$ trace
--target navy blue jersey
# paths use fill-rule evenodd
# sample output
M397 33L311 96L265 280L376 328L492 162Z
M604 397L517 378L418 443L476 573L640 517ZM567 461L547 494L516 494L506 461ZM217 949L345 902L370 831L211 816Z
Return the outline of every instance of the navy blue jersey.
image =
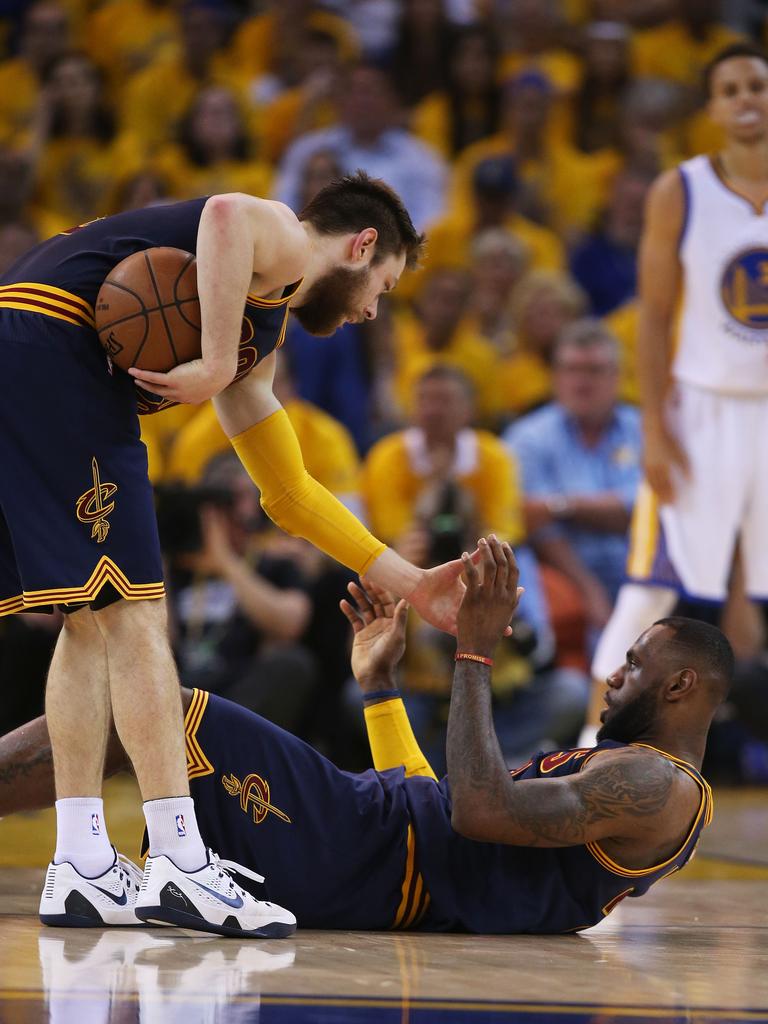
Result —
M456 929L480 932L559 933L577 931L596 924L624 898L641 896L656 882L680 869L691 857L704 827L712 817L712 790L694 766L658 751L696 781L702 793L697 815L681 848L664 862L642 870L624 868L606 855L598 843L568 847L521 847L472 841L459 836L450 826L451 800L447 776L438 783L420 777L404 780L417 839L417 860L432 901L423 927L441 930ZM603 751L627 746L607 739L595 747L537 754L530 762L510 774L517 781L558 777L577 773Z
M711 789L694 767L670 757L676 766L696 780L702 792L699 810L680 851L663 863L643 870L626 869L613 862L597 844L565 848L529 848L477 842L460 837L450 826L451 802L448 781L406 776L403 768L354 775L340 771L311 747L255 714L217 697L196 690L186 717L188 770L202 835L220 853L266 875L267 897L294 911L302 927L372 929L391 928L488 933L565 933L595 925L625 897L642 895L653 883L679 869L691 856L703 828L712 816ZM606 740L595 748L540 754L513 775L517 779L554 777L574 773L603 751L625 745Z
M116 594L128 600L163 596L162 565L145 449L141 439L136 414L154 412L173 404L137 387L130 376L113 368L95 332L94 305L101 284L118 263L136 251L163 245L195 253L200 219L206 198L122 213L91 222L48 239L21 258L0 279L0 508L0 616L28 609L106 601ZM275 300L248 294L244 307L237 372L238 380L283 342L294 284Z
M16 262L0 280L0 316L3 308L13 308L50 316L67 323L94 328L93 309L101 284L115 266L133 252L164 245L196 254L199 220L208 197L127 212L93 221L55 236L38 245ZM268 299L249 294L246 301L241 332L236 381L244 376L260 361L283 343L287 326L288 304L298 286L298 282L286 288L280 298ZM137 387L138 414L153 413L176 404Z
M170 246L195 254L199 222L207 196L193 200L130 211L99 219L58 234L36 246L18 260L0 279L0 285L15 284L26 282L48 285L61 289L81 299L92 309L102 283L114 267L126 257L140 250L158 246Z

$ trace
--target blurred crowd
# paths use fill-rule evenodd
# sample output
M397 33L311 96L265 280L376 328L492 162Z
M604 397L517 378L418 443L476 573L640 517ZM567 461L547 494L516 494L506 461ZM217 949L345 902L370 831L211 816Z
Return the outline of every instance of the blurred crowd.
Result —
M494 679L498 732L510 765L540 744L567 746L577 738L588 700L590 655L622 580L630 519L641 470L641 436L633 353L636 324L636 254L648 186L660 171L720 143L702 108L701 69L720 48L742 37L768 40L768 16L758 0L234 0L2 0L0 21L0 274L38 240L96 216L216 192L243 191L280 200L298 211L326 182L359 166L395 186L429 241L426 261L379 305L377 321L347 325L331 339L313 339L293 322L282 350L277 391L298 433L308 470L407 558L426 567L453 557L490 530L517 546L526 589L513 636L499 653ZM174 408L143 420L165 554L174 643L183 682L225 694L315 742L346 768L366 764L357 697L349 684L348 633L337 606L350 575L303 543L271 529L209 406ZM745 667L740 696L726 709L711 751L722 777L768 782L768 726L752 695L766 692L762 623L742 599L737 579L725 623ZM453 641L413 618L401 682L416 730L437 771L442 767ZM0 676L8 682L0 732L39 712L46 663L59 624L56 616L25 615L0 620Z

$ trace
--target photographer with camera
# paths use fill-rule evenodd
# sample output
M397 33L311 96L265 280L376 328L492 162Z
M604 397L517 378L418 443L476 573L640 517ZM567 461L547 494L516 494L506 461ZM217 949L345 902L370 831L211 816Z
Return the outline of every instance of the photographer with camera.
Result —
M300 562L287 551L271 554L263 539L268 522L260 507L258 492L235 455L229 451L211 460L199 486L171 485L157 487L157 513L169 587L171 630L182 684L218 693L289 728L296 728L317 679L315 659L300 641L312 617L312 603Z
M529 549L519 546L523 533L521 492L518 487L516 463L495 435L471 427L475 409L472 385L458 368L438 363L416 380L412 425L379 441L369 452L361 473L361 490L372 529L413 563L428 567L473 548L477 537L491 531L517 545L518 558L524 566L526 586L514 623L514 634L499 646L494 674L494 715L504 756L512 763L525 750L547 739L561 745L576 737L586 711L587 679L580 671L553 667L554 643L534 557ZM453 666L453 644L412 613L409 619L410 639L402 673L409 715L421 744L437 771L444 766L445 730Z

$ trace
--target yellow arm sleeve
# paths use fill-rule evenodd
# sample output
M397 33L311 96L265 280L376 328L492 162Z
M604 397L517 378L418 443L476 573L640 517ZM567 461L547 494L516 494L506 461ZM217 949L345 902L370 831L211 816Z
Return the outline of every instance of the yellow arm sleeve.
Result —
M272 520L288 533L304 538L335 559L362 575L387 546L374 537L348 509L325 488L307 473L296 434L285 411L281 409L233 438L231 442L244 467L260 490L262 507Z
M405 767L407 776L421 775L437 779L436 775L423 754L413 733L403 702L399 697L377 703L364 708L364 713L367 731L375 768L378 772L401 766Z

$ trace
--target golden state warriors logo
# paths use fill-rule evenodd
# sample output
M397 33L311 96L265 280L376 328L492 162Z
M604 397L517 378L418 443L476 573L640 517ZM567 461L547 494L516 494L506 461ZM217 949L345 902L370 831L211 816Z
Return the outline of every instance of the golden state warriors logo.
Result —
M270 802L270 790L268 782L256 773L249 773L242 782L233 774L222 777L222 783L229 794L239 798L240 807L246 814L250 810L254 824L259 824L264 821L269 813L275 814L279 818L288 824L292 823L290 817Z
M762 331L768 329L768 249L756 249L743 252L732 258L725 268L721 281L721 298L726 309L732 318L741 325L755 331Z
M91 537L101 543L105 542L110 527L107 518L115 508L115 502L110 500L118 490L117 486L113 483L101 483L99 467L95 456L92 460L93 486L76 500L76 512L78 520L92 526Z

